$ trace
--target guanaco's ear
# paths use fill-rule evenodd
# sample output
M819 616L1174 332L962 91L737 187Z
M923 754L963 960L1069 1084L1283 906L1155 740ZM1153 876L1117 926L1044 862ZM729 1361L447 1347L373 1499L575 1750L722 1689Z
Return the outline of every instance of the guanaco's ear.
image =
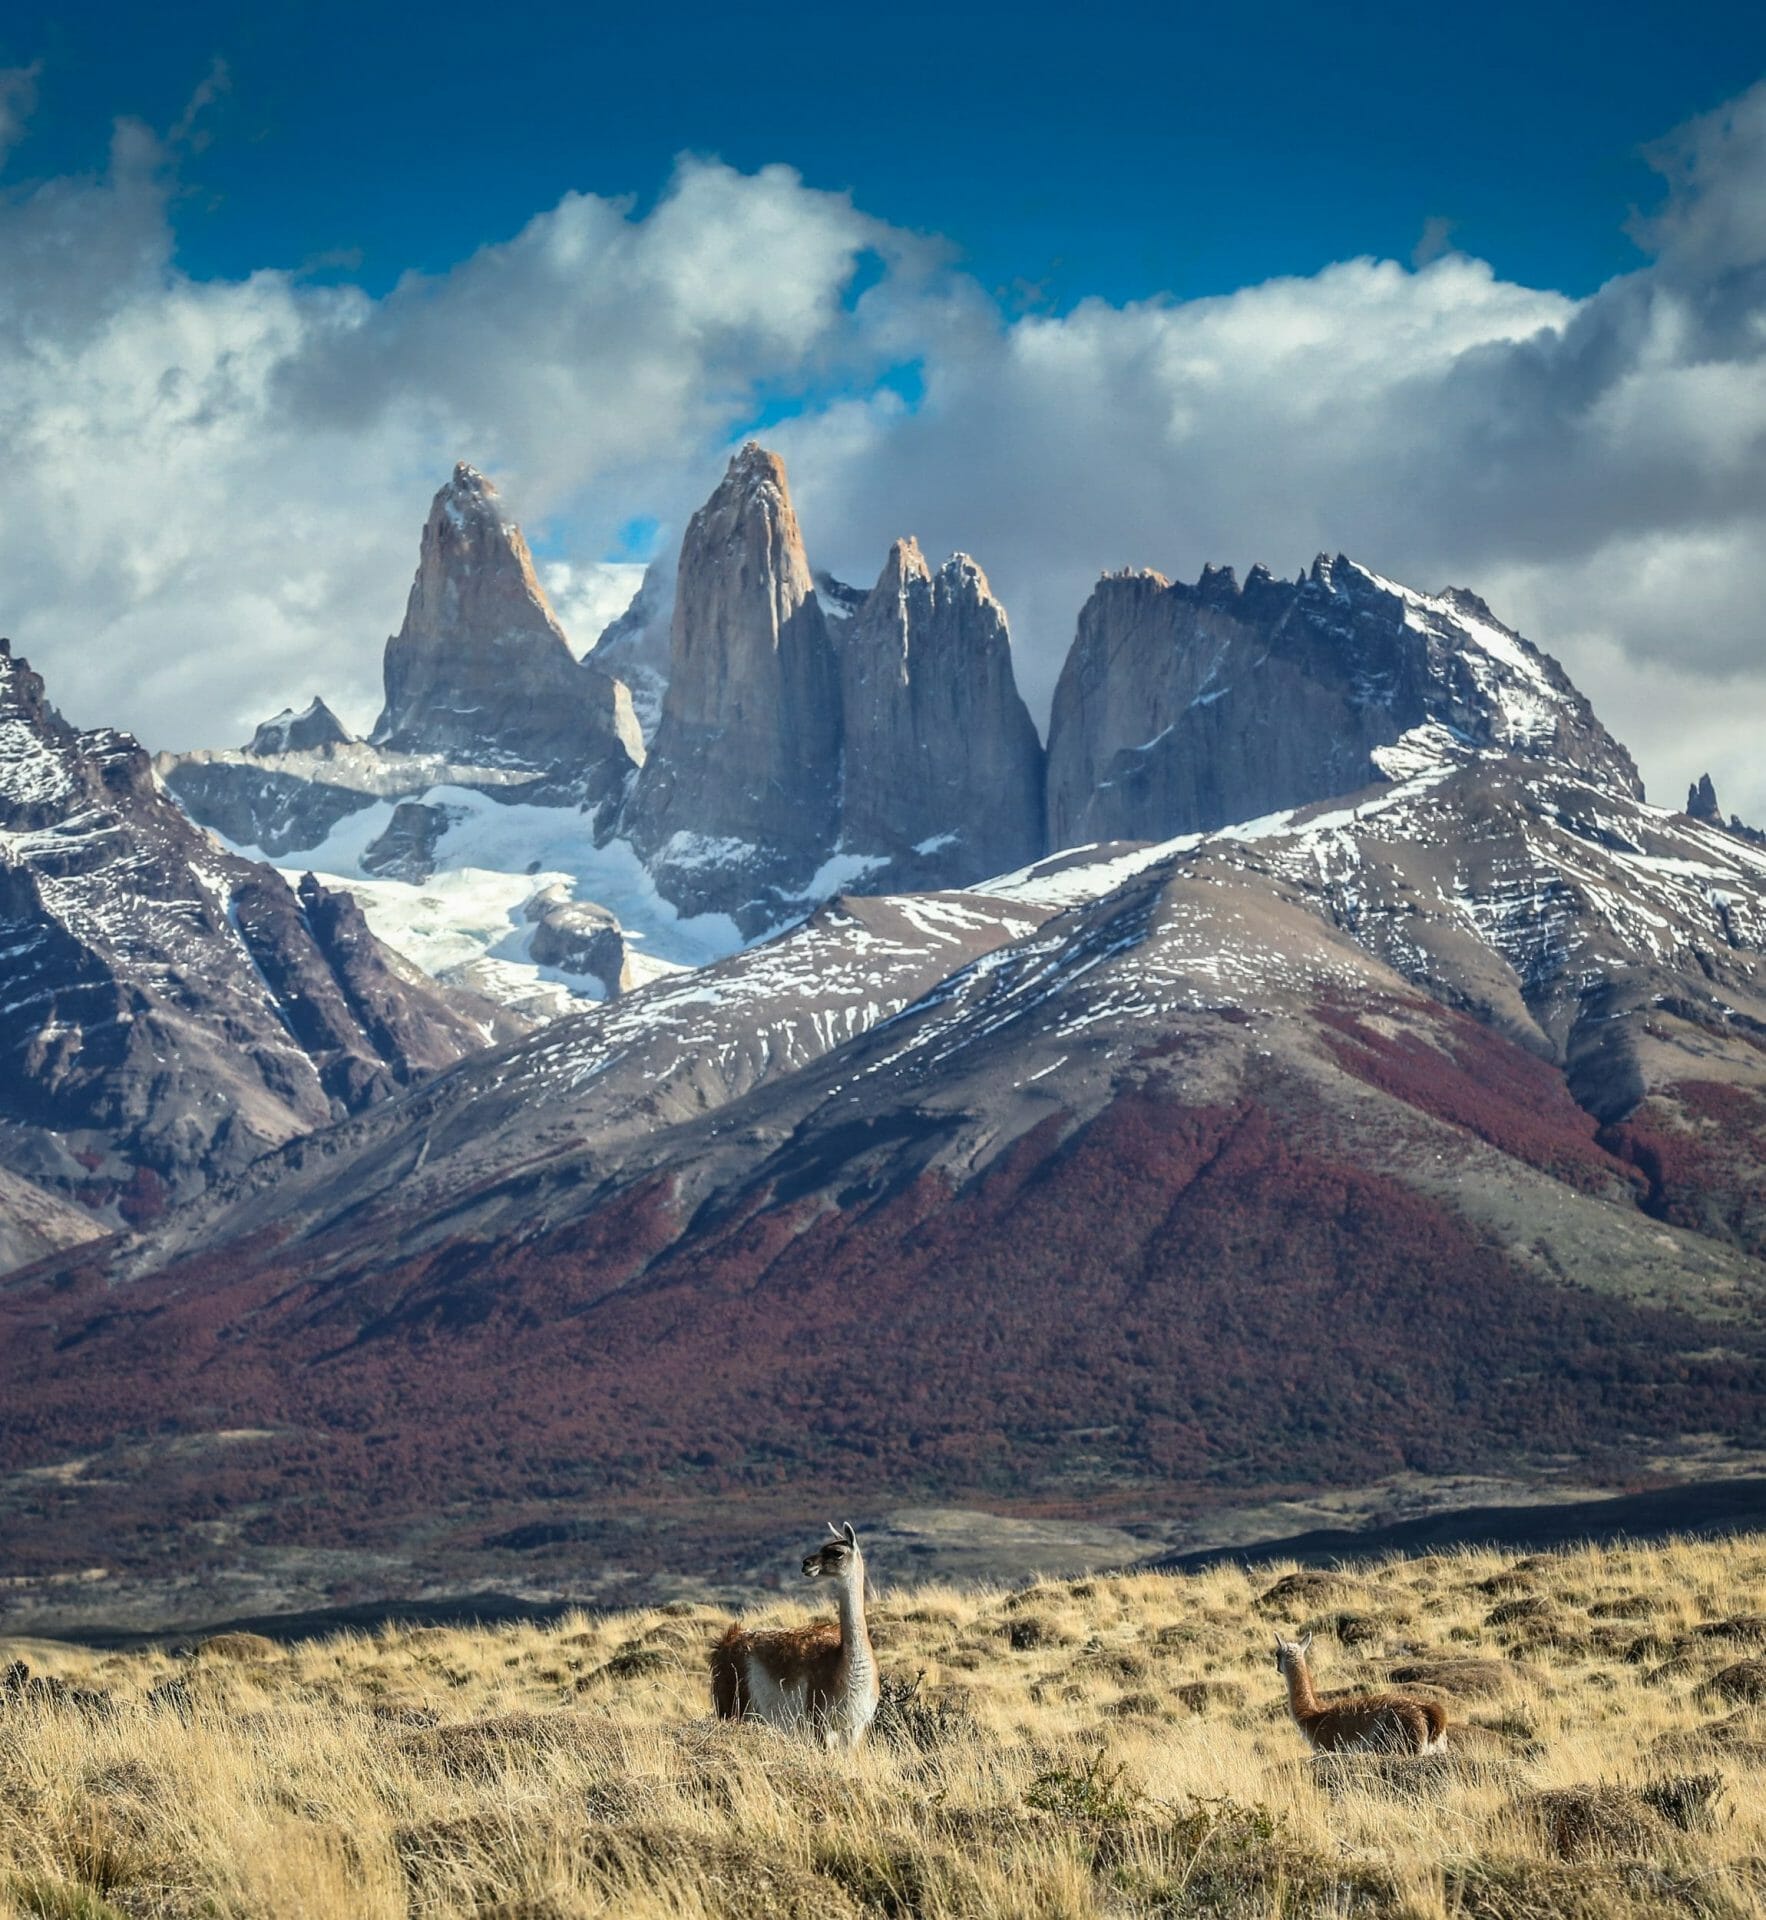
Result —
M856 1550L858 1545L855 1532L851 1522L843 1523L841 1531L842 1536L850 1547Z
M1313 1638L1313 1634L1307 1633L1298 1644L1298 1651L1303 1655L1309 1653Z
M840 1538L840 1531L830 1519L826 1524L830 1535L835 1538Z

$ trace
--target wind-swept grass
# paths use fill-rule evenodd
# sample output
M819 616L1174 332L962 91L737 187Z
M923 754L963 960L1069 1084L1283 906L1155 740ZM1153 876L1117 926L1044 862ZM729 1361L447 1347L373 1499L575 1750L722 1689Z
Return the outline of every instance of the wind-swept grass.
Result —
M77 1920L156 1916L212 1920L649 1917L1030 1916L1193 1915L1759 1916L1766 1912L1766 1668L1766 1539L1514 1557L1485 1552L1385 1561L1335 1575L1284 1568L1044 1582L1016 1590L897 1589L873 1607L889 1692L875 1738L854 1757L830 1757L766 1730L711 1721L704 1656L726 1616L691 1606L490 1631L392 1630L281 1649L240 1635L183 1660L0 1641L0 1660L30 1667L0 1692L0 1915ZM1275 1627L1313 1630L1321 1688L1388 1683L1396 1671L1440 1682L1457 1725L1444 1757L1313 1762L1289 1719L1269 1652Z

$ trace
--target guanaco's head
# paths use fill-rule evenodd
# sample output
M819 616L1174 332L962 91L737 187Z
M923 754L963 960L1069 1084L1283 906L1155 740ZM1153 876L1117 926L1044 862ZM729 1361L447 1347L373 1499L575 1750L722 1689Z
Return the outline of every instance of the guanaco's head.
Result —
M1312 1643L1312 1636L1310 1632L1297 1642L1287 1640L1278 1634L1275 1638L1275 1663L1279 1672L1285 1677L1291 1672L1304 1664Z
M806 1556L802 1563L803 1573L809 1577L850 1578L855 1568L862 1570L862 1561L855 1532L850 1522L837 1529L830 1521L829 1530L831 1537L814 1552Z

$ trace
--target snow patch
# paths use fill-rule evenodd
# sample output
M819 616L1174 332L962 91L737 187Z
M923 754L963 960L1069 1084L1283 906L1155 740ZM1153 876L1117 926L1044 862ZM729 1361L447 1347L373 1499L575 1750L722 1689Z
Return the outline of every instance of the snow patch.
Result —
M429 974L540 1014L565 1010L570 1000L602 997L602 982L537 965L529 955L535 924L525 916L529 902L549 888L562 888L564 897L606 908L634 946L634 971L639 981L724 958L744 945L735 923L724 915L683 916L664 900L628 842L620 839L596 848L586 815L571 809L500 803L473 789L438 785L420 796L426 803L445 807L454 818L436 846L436 870L421 884L368 875L361 865L363 853L389 826L397 801L384 799L344 818L323 842L283 868L294 879L307 870L355 897L378 938ZM257 847L234 847L248 858L267 858Z

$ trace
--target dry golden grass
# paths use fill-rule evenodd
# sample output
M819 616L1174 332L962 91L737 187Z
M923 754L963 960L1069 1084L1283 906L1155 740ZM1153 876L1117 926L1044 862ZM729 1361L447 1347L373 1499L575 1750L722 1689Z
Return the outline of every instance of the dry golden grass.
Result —
M718 1726L708 1715L704 1657L724 1617L697 1606L484 1632L390 1631L279 1650L239 1637L183 1660L0 1641L0 1668L17 1658L51 1681L0 1691L0 1915L112 1920L116 1915L321 1920L470 1916L549 1920L595 1915L706 1917L1241 1915L1491 1916L1766 1915L1766 1707L1713 1690L1715 1676L1766 1651L1766 1539L1546 1555L1466 1554L1384 1562L1343 1578L1299 1577L1266 1599L1288 1568L1045 1582L1010 1592L925 1587L886 1594L873 1610L880 1653L891 1683L925 1677L856 1757L830 1757L761 1728ZM1446 1757L1313 1763L1285 1713L1269 1651L1274 1627L1314 1630L1321 1687L1384 1684L1395 1668L1428 1666L1460 1688Z

